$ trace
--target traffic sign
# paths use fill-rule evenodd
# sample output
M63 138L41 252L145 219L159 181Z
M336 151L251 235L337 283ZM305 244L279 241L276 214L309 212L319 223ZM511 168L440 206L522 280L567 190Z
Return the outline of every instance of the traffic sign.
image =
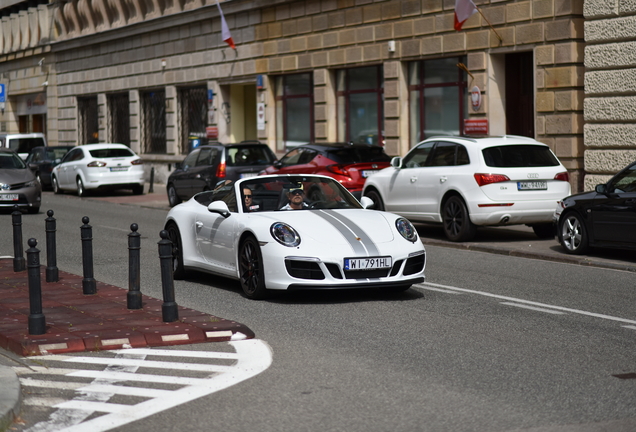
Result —
M0 103L2 103L6 102L6 95L5 88L5 84L0 84Z

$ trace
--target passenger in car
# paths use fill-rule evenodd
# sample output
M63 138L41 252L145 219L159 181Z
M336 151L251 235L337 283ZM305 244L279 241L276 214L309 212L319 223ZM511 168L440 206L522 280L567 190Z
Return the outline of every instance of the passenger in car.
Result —
M291 190L287 193L287 197L289 201L286 205L280 208L280 210L290 210L307 209L309 206L304 201L305 196L302 188L296 188Z

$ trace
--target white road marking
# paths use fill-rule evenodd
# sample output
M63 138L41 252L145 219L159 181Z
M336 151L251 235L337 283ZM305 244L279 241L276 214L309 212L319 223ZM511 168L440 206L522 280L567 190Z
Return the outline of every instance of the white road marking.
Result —
M517 303L511 302L501 302L500 304L518 307L521 308L537 311L553 314L564 314L564 312L562 312L550 309L536 307Z
M57 404L65 402L65 399L59 398L52 398L32 397L28 397L23 400L24 404L29 406L48 407L54 406Z
M432 291L440 292L450 294L461 295L462 293L456 291L445 289L430 287L424 286L420 284L415 285L420 288Z
M76 390L86 385L84 383L78 383L58 381L52 381L38 380L30 378L20 378L20 382L22 386L29 387L48 388L52 389L65 390Z
M622 327L633 330L636 330L636 326L628 325L624 325L626 326L622 326Z
M494 298L520 303L567 312L608 320L626 323L636 325L636 320L633 320L585 311L575 309L552 305L531 301L500 295L474 290L467 289L456 287L425 282L424 285L447 289L451 290ZM419 283L417 286L421 286Z
M33 398L32 403L57 408L47 421L38 423L25 432L84 431L98 432L110 430L224 389L255 376L268 368L273 360L271 350L265 342L255 339L229 343L237 352L213 352L152 349L136 349L114 350L109 352L116 354L115 358L54 355L34 356L29 359L86 364L107 364L106 370L86 370L37 367L14 367L18 374L26 375L35 373L61 375L76 378L94 378L92 383L67 382L59 385L25 377L20 379L31 386L74 391L79 395L72 400L59 400L55 398ZM211 374L205 378L195 378L135 373L142 366L160 371L166 369L174 370L197 371ZM146 356L156 358L187 358L209 360L233 360L234 364L230 366L145 360ZM109 403L109 399L116 394L145 398L142 402L130 405ZM173 391L131 386L133 382L144 383L160 383L181 386ZM127 381L126 385L117 385L123 381ZM106 414L95 416L96 412Z

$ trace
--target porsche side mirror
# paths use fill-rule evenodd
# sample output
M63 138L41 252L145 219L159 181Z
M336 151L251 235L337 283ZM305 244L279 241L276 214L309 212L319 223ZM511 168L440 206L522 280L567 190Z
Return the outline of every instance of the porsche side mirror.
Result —
M402 159L401 157L395 157L393 158L392 158L390 163L392 167L396 168L400 168L401 167Z
M374 201L368 197L367 196L363 196L362 198L361 196L360 202L363 208L366 209L373 209L375 205Z
M224 217L224 218L228 218L231 214L226 203L223 201L215 201L208 205L208 211L213 213L217 213Z

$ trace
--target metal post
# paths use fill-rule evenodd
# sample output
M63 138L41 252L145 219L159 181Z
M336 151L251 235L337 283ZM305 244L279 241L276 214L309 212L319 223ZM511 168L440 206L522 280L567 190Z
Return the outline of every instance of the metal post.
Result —
M158 243L160 261L162 284L163 296L164 302L162 306L163 322L173 322L178 320L178 308L175 299L173 276L173 247L172 243L169 239L169 233L165 230L161 230L160 235L161 239Z
M138 228L138 224L134 223L130 227L132 232L128 234L129 262L129 291L127 294L127 305L128 309L142 309L142 298L140 288L140 246L141 234L137 232Z
M92 228L89 224L89 218L85 215L82 219L83 225L81 228L82 252L84 278L82 279L83 294L88 295L96 294L97 290L96 286L96 282L93 276L93 260L92 237Z
M46 243L47 247L47 257L46 278L46 282L57 282L59 279L59 275L56 260L56 220L53 216L54 214L53 210L47 210L47 217L45 221Z
M22 214L17 205L15 205L12 213L13 235L14 251L14 255L13 264L14 272L18 272L26 270L26 265L25 260L23 255L22 236Z
M27 250L28 268L27 272L29 293L30 313L28 317L28 329L30 335L40 335L46 333L45 317L42 312L42 294L41 287L39 250L35 248L37 242L35 238L30 238L27 244L31 247Z
M153 193L154 191L153 185L154 181L155 168L153 167L151 167L150 178L150 183L148 193Z

